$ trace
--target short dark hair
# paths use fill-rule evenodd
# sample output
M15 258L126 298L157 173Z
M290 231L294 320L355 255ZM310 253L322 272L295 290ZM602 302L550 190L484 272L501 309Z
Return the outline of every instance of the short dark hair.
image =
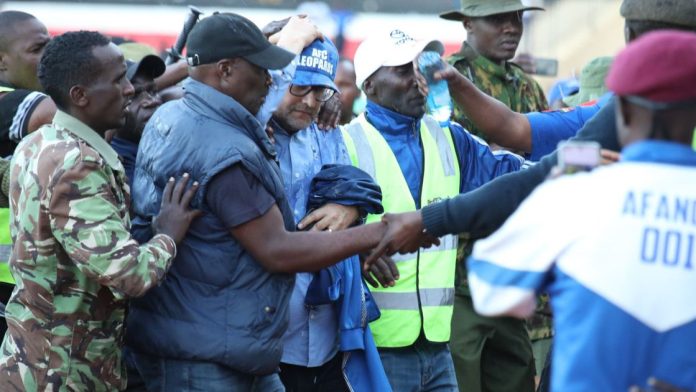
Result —
M99 72L98 61L92 53L93 48L109 45L110 40L100 33L91 31L78 31L63 34L52 39L46 46L38 67L38 78L44 90L54 101L58 107L64 110L68 107L68 96L70 90L74 85L91 83Z
M646 33L659 30L664 30L669 29L696 32L696 28L690 26L659 21L630 19L627 19L625 23L631 35L631 39L634 39Z
M4 51L8 49L9 42L8 37L13 37L12 33L15 31L15 25L20 22L33 19L37 19L34 16L28 13L20 11L9 10L0 12L0 51Z

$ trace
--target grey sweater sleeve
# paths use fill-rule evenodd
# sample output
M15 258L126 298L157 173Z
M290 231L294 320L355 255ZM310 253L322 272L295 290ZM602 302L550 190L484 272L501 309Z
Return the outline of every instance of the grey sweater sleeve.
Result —
M428 232L438 237L447 234L466 233L472 238L485 237L500 227L537 185L542 183L557 161L557 153L553 152L545 157L535 165L525 170L504 175L473 191L422 208L423 223ZM597 141L605 149L620 151L620 146L617 137L614 112L615 104L613 98L589 121L584 126L572 140L583 141Z

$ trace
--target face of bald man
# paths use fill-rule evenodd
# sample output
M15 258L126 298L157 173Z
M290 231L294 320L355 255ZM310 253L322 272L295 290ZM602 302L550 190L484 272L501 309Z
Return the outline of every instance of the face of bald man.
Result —
M408 63L404 65L391 67L383 66L367 79L364 84L365 92L369 99L382 106L401 114L408 116L417 118L422 116L425 112L426 97L420 91L417 83L413 63Z

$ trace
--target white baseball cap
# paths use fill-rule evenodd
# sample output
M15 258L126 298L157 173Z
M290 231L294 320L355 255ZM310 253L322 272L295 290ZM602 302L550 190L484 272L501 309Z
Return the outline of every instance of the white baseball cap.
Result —
M356 84L361 87L365 80L378 70L381 66L400 66L408 63L414 60L422 51L427 50L435 51L441 54L444 52L444 46L440 41L434 40L418 40L400 29L392 29L394 30L367 38L358 47L354 57L354 64L356 75Z

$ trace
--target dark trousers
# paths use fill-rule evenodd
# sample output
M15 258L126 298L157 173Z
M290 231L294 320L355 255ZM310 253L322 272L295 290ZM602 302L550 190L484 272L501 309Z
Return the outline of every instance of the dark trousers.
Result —
M460 392L534 392L534 381L535 369L531 343L523 320L508 317L492 318L479 315L474 311L471 296L455 295L455 300L450 345Z
M342 369L342 361L343 355L340 351L335 357L323 365L316 367L305 367L282 363L280 365L280 378L286 389L286 392L348 392L349 390L344 379Z

